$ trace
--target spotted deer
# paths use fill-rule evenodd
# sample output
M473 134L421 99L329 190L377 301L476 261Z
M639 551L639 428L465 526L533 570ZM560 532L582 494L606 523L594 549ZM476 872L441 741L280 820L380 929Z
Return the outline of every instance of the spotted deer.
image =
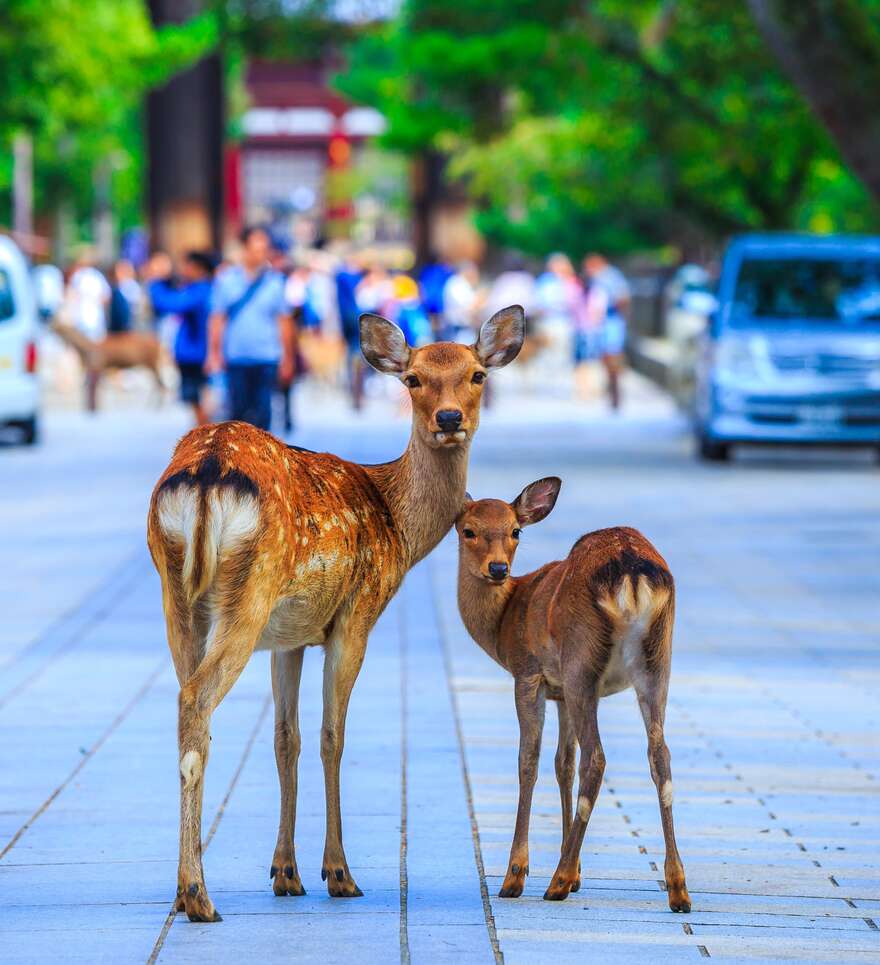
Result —
M412 432L402 457L381 465L359 465L332 455L287 446L270 434L238 421L198 427L183 438L153 492L148 519L148 543L161 580L168 641L179 682L180 842L177 908L196 921L220 921L205 886L200 845L202 799L211 714L235 682L255 648L271 650L276 756L281 795L279 833L270 871L275 895L304 895L294 847L299 750L298 695L305 646L324 646L323 719L320 743L326 794L326 833L322 872L331 897L360 896L343 850L340 805L340 767L349 697L364 658L369 632L409 570L450 530L464 498L469 449L478 421L486 372L512 362L521 347L524 331L523 309L515 306L500 311L484 324L473 347L443 342L411 349L399 327L370 313L360 319L361 351L375 369L398 377L408 389L412 404Z
M511 577L511 569L522 528L544 519L554 507L562 481L552 476L531 484L510 504L497 499L467 500L456 524L459 541L458 601L463 622L476 643L513 676L516 709L520 728L518 809L508 867L499 897L520 897L529 871L528 831L533 788L536 781L546 698L558 702L559 734L555 765L562 807L562 844L560 861L543 898L561 901L581 887L579 854L604 773L605 759L598 729L597 711L600 698L633 686L647 732L650 771L658 793L666 849L665 876L670 909L688 913L691 907L673 828L670 756L663 734L670 669L675 583L663 559L642 533L622 526L585 534L574 545L566 559L549 563L525 576ZM579 784L576 810L571 813L576 744L580 747Z

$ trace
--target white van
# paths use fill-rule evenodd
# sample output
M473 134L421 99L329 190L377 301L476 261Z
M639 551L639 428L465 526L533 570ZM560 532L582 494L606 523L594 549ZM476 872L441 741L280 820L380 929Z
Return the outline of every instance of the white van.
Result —
M40 394L37 367L38 324L33 289L26 260L12 239L6 236L0 236L0 426L14 426L20 429L27 444L36 443L38 435Z

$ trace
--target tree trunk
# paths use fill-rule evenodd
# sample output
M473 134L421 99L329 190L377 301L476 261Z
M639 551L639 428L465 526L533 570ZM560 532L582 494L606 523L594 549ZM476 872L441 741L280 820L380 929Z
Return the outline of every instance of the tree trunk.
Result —
M880 200L880 112L877 99L880 88L880 32L857 0L747 0L756 24L782 67L830 133L843 158L876 199Z
M169 83L149 94L147 108L148 171L148 209L153 243L175 254L194 248L219 250L222 240L223 154L224 117L223 70L220 54L214 54L173 78ZM203 4L197 0L150 0L149 6L153 24L181 23L198 13Z

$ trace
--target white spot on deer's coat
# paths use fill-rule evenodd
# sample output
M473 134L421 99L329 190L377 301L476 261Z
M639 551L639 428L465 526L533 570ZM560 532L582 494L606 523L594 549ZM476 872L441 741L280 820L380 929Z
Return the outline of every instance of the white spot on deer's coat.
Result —
M180 772L184 782L184 787L189 787L198 780L202 772L201 755L196 751L190 750L181 758L180 765Z
M671 780L667 779L662 786L660 793L661 804L665 807L671 807L673 800L673 786Z
M593 806L588 797L579 795L577 805L577 812L580 819L585 822L588 822L592 812Z

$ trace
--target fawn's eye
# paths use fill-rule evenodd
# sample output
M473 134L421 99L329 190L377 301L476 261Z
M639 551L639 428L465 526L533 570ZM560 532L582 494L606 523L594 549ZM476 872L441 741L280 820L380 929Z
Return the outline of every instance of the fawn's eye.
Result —
M511 535L514 540L518 540L522 532L520 528L514 528Z
M405 376L404 382L406 386L412 389L416 388L421 386L421 383L417 376L412 374Z
M463 531L463 536L467 539L473 539L477 536L474 531L466 527Z
M477 384L481 384L485 381L486 377L486 373L481 371L476 371L472 377L472 383Z

